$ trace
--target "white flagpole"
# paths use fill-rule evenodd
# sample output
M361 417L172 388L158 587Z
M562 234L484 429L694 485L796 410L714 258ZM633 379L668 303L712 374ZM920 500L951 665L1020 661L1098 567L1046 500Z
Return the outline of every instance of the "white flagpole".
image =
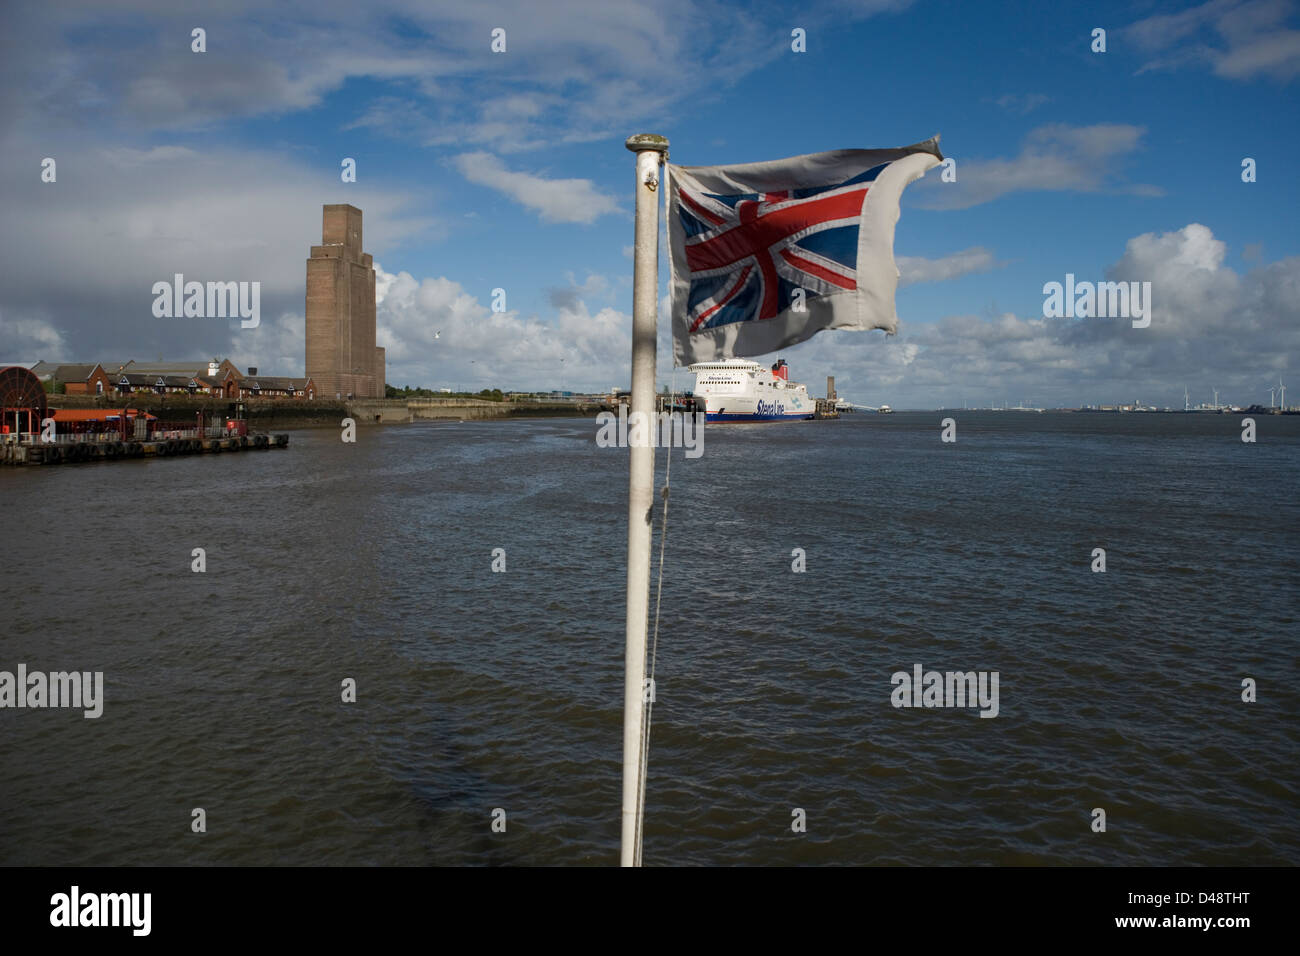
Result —
M660 166L666 159L669 143L664 136L640 133L627 139L625 146L636 154L636 185L630 423L640 412L646 444L630 445L627 592L621 866L637 866L640 861L640 782L645 698L644 687L648 622L654 466L653 432L656 370L658 283L658 241Z

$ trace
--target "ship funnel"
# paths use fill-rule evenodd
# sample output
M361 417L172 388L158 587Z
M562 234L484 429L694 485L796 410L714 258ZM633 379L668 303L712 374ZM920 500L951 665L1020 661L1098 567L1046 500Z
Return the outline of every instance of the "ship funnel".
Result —
M788 367L785 359L779 359L771 370L774 377L788 381Z

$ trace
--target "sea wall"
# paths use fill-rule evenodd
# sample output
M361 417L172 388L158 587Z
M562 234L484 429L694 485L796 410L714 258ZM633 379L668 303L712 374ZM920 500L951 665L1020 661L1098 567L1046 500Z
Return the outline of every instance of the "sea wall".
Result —
M192 422L199 411L208 416L227 414L230 402L225 399L183 395L164 396L139 394L126 397L75 395L48 395L47 400L50 408L78 409L131 407L144 410L165 421ZM338 424L347 414L346 403L339 401L273 400L244 400L247 419L257 427L264 429L280 427Z
M359 425L408 423L429 420L470 420L515 417L592 417L607 406L595 403L545 402L499 402L468 398L423 398L419 399L358 400L351 401L279 399L243 400L247 418L257 428L266 429L323 425L338 426L343 418L350 417ZM208 416L226 414L230 403L227 399L175 395L161 396L140 394L125 398L79 395L49 395L48 400L50 408L140 408L166 421L191 422L200 410Z
M608 407L597 403L547 402L503 402L466 398L424 398L401 400L358 400L345 403L349 414L360 424L382 424L434 420L473 420L520 417L591 417Z

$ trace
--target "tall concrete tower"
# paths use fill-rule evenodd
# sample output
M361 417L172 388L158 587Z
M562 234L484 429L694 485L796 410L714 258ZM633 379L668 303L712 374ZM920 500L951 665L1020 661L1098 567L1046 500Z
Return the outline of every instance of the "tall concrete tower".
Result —
M362 252L362 211L348 203L323 206L322 245L311 247L310 258L306 260L306 375L314 380L321 397L383 398L385 390L385 350L376 346L375 272L371 255Z

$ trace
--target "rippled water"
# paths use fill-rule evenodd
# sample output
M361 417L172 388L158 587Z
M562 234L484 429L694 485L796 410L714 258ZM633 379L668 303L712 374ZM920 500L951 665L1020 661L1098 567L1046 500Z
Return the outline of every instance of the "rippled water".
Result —
M1242 444L1238 416L955 413L958 442L940 443L938 412L774 426L709 426L702 459L674 457L644 855L653 864L924 863L1300 864L1296 586L1300 576L1300 418L1259 417L1259 443ZM0 710L0 862L8 864L607 864L618 860L627 452L596 448L591 419L409 425L362 431L355 446L330 431L295 432L289 450L0 472L0 670L103 670L107 700L100 720L61 710ZM1001 711L892 708L890 675L918 664L938 670L998 670ZM340 703L342 678L357 680L359 703ZM1092 807L1107 809L1107 833L1090 832ZM1259 701L1241 703L1241 678L1257 680ZM1107 573L1090 572L1092 548L1107 549ZM790 832L793 807L807 811L807 834ZM190 832L192 808L206 809L207 833ZM807 574L791 573L794 547L807 551ZM491 573L493 548L506 549L507 573ZM206 549L207 573L189 570L196 547ZM495 807L507 811L507 832L490 831Z

